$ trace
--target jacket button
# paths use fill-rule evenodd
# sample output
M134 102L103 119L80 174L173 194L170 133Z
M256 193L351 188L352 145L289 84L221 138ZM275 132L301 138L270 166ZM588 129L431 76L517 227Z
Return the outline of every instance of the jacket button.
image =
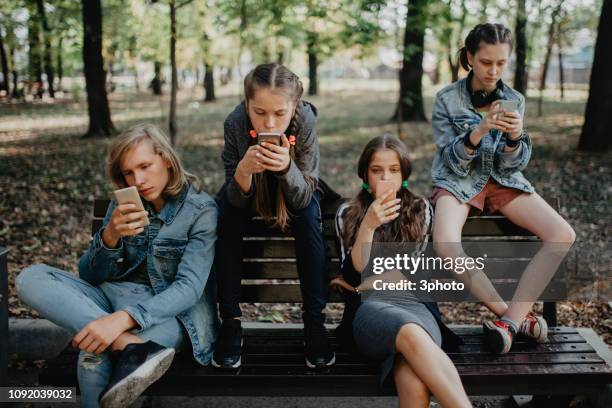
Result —
M463 127L465 128L463 129L467 129L468 128L468 124L466 123L464 123Z

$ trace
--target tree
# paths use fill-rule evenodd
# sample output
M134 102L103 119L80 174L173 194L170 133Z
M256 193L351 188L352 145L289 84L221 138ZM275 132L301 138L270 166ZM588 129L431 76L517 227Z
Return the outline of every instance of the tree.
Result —
M538 110L538 116L542 117L543 92L546 88L546 81L552 50L555 40L557 24L557 18L562 8L563 0L559 0L556 6L551 13L551 21L549 27L547 39L547 43L545 57L542 67L541 77L539 89Z
M55 94L54 87L54 73L51 54L51 31L47 19L43 0L37 0L37 9L43 31L44 47L44 68L47 79L47 90L51 98L54 98Z
M88 130L84 137L108 137L116 133L112 122L106 89L106 75L102 53L102 17L101 0L82 0L83 38L83 46L82 50L88 105L89 125Z
M612 1L604 0L602 5L591 75L589 86L589 95L586 106L584 123L577 150L596 152L608 152L612 147L612 138L609 133L612 126L612 97L612 77L610 73L612 69L612 55L609 51L612 47Z
M27 4L28 8L28 37L29 49L28 53L29 69L29 78L30 84L28 92L31 92L32 88L32 84L36 84L36 92L35 97L42 98L44 88L42 78L42 69L40 43L40 22L37 13L37 4L31 0L29 0Z
M517 0L517 10L515 30L516 46L516 64L514 80L514 88L525 96L526 94L528 84L527 67L526 62L527 44L526 27L527 23L526 4L526 0Z
M0 28L0 60L2 71L3 76L3 80L0 86L0 90L4 90L6 93L6 95L10 95L9 75L8 60L4 44L3 36L1 26Z
M408 121L426 121L423 104L422 85L423 70L424 38L425 26L427 19L427 2L424 0L409 0L406 16L406 25L404 39L403 59L401 69L399 73L400 91L397 107L392 119L399 122Z

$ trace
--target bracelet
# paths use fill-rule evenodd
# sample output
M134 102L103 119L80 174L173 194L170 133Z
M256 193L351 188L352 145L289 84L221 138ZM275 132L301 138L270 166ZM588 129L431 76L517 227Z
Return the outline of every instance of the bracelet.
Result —
M514 139L510 139L509 135L506 136L506 140L505 142L506 146L511 147L509 148L514 148L518 146L522 140L524 136L524 133L521 133L521 135L519 138L512 140Z
M471 142L470 137L470 136L472 132L469 132L465 134L463 138L463 142L465 146L473 150L478 150L480 147L482 142L482 138L477 145L475 145Z

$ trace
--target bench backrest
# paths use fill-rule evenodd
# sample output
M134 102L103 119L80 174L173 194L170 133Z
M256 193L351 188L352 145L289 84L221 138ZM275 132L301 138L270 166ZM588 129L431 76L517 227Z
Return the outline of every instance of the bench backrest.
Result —
M250 222L244 242L242 301L247 303L262 302L302 302L296 267L294 241L289 232L284 232L267 227L261 218L255 217ZM517 226L504 217L482 215L468 218L463 230L463 238L465 242L476 240L499 241L529 241L538 240L530 232ZM337 208L347 199L341 199L334 202L323 203L322 208L324 237L326 241L326 252L328 259L328 274L331 279L339 273L339 255L334 221ZM92 234L101 228L103 219L109 204L109 200L96 200L94 207ZM508 261L516 262L517 269L529 262L523 258L513 260L503 251L495 255L508 266ZM342 296L336 292L330 292L329 302L343 302ZM517 285L517 278L503 276L506 285ZM491 275L485 270L492 279L499 278L494 275L496 270L493 262L490 267Z

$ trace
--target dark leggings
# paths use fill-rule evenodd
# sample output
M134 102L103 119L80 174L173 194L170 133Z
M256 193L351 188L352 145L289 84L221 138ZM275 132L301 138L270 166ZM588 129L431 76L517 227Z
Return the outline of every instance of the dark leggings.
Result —
M322 325L325 320L324 310L327 298L328 286L324 237L322 231L322 222L320 206L321 192L316 190L308 206L298 210L290 210L291 214L290 226L292 234L295 239L295 247L297 268L303 302L303 318L306 325L312 324L318 326ZM224 188L218 198L219 204L219 218L217 230L218 235L215 260L218 285L218 296L221 319L237 318L242 315L239 304L242 274L243 240L246 226L253 213L249 208L243 209L237 208L229 203Z

